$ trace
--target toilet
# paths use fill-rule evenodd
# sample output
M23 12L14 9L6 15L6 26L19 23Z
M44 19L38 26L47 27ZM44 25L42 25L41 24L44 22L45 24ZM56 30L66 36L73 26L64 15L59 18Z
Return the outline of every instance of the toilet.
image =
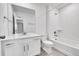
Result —
M52 41L48 40L42 40L42 47L45 52L49 54L52 52L52 48L54 45L54 43Z

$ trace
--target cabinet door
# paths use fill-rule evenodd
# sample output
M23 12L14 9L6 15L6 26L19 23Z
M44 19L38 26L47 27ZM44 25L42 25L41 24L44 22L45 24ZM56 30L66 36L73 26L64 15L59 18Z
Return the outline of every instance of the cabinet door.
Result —
M7 16L8 16L7 13L7 4L5 3L0 3L0 34L3 35L7 35L8 33L8 27Z
M29 49L28 55L31 56L40 54L40 48L41 44L40 43L40 39L38 38L34 38L36 39L29 39L28 42L29 46L28 47L28 51Z
M3 47L5 57L6 56L20 56L24 55L24 53L21 45L19 41L12 41L8 42L4 42Z
M27 39L23 39L22 42L22 44L24 55L25 56L29 55L28 54L28 40Z

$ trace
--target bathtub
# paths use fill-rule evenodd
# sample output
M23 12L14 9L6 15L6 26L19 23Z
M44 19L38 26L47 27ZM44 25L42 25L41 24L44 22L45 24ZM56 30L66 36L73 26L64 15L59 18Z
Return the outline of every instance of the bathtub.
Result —
M66 55L71 56L79 56L79 41L77 41L66 39L62 38L60 39L56 39L58 40L52 39L52 40L54 43L54 48L55 48L60 51Z

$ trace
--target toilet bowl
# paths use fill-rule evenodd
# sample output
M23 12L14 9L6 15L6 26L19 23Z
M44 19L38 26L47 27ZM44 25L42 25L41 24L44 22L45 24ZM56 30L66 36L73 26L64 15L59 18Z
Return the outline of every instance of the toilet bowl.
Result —
M42 43L42 47L48 54L52 53L52 48L54 45L54 43L52 41L48 40L43 40Z

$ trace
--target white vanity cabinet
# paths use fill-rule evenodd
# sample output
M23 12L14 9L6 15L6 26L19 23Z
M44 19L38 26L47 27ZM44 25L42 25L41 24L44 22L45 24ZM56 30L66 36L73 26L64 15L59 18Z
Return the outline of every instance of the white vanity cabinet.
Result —
M2 52L3 56L23 56L24 54L24 52L20 41L18 40L10 40L12 41L7 41L3 42L3 48L2 46L3 50L3 54Z
M40 50L41 44L40 37L32 37L34 38L28 37L30 38L20 38L9 40L2 41L1 44L2 48L1 46L2 52L2 54L1 52L2 56L30 56L39 55L40 54Z

